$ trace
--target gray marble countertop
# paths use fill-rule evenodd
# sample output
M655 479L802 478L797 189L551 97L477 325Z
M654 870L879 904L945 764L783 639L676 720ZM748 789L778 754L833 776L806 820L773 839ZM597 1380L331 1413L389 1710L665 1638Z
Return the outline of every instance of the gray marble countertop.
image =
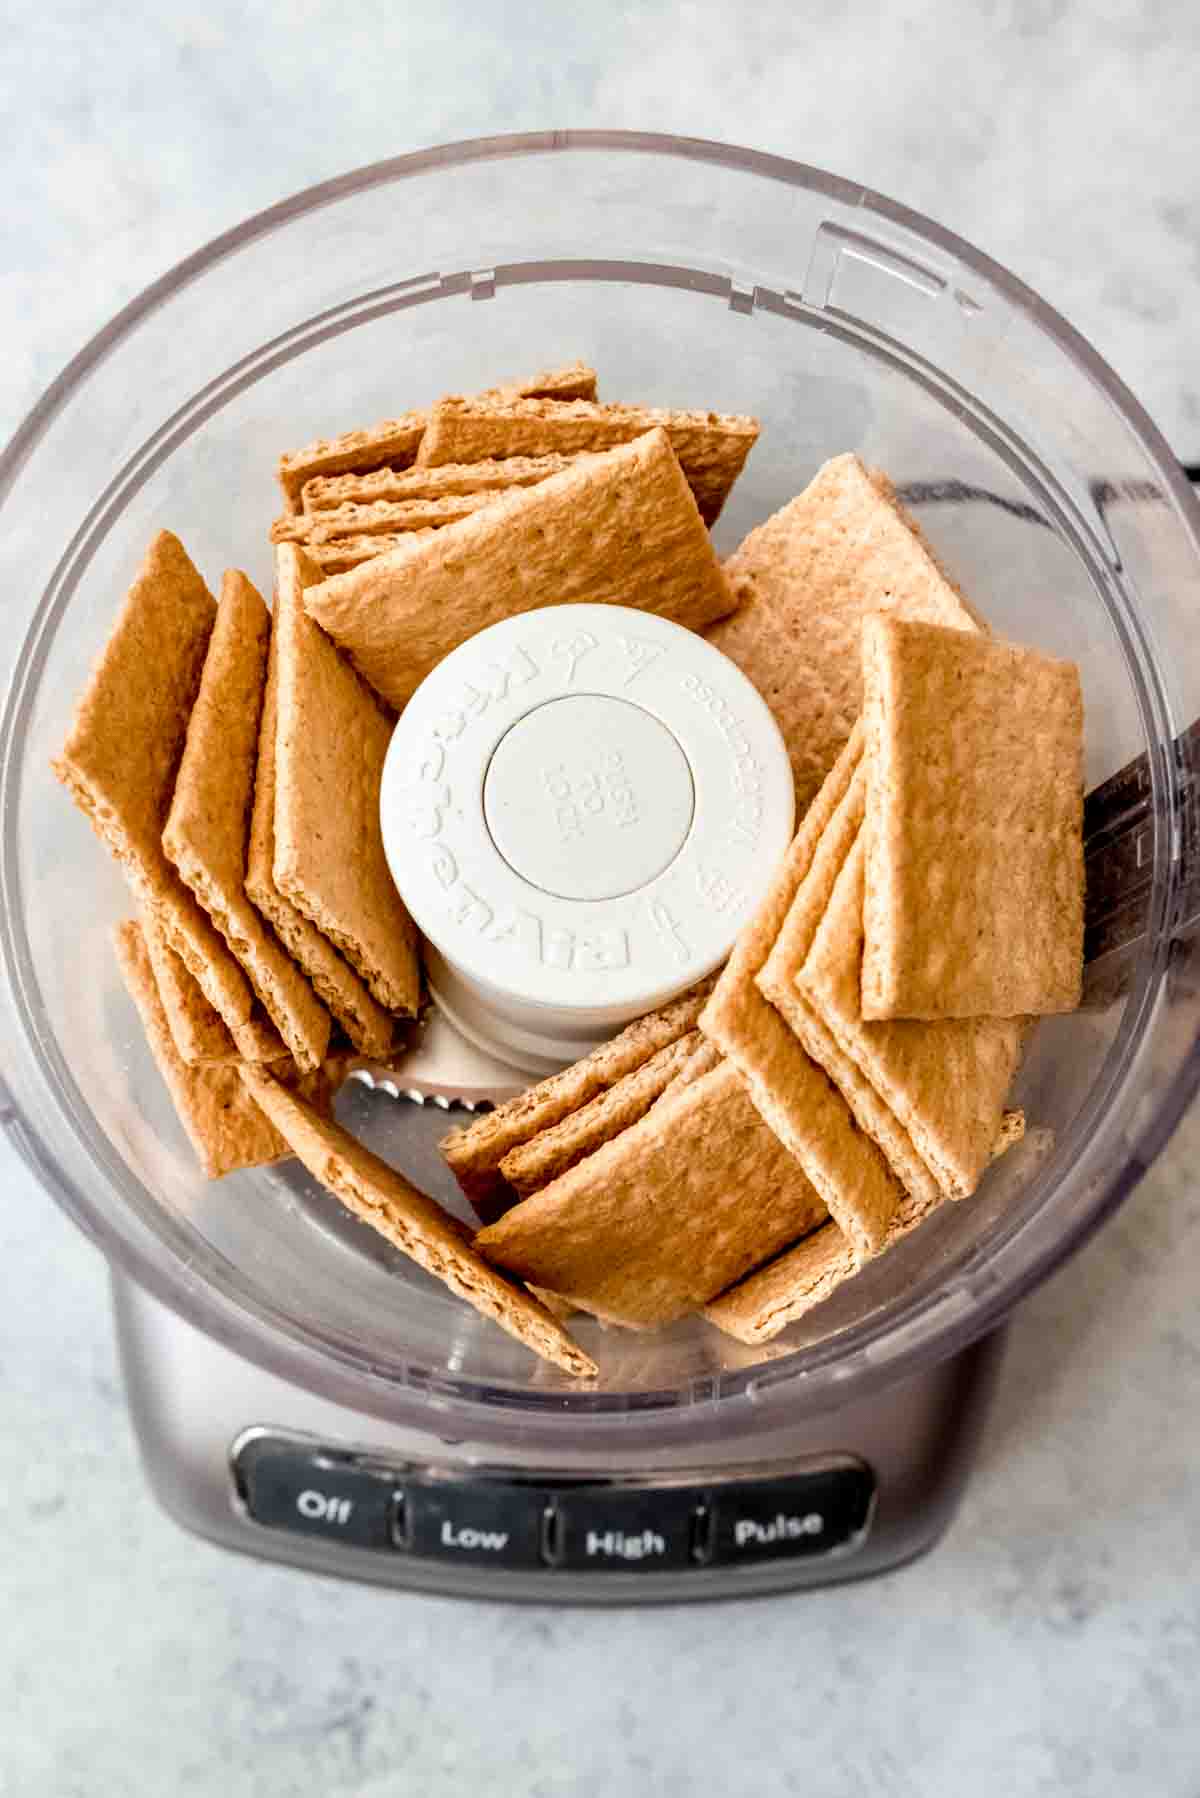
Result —
M977 1472L957 1522L935 1555L880 1582L751 1606L601 1614L461 1605L348 1587L233 1558L184 1536L156 1510L140 1481L114 1359L104 1266L3 1145L0 1242L7 1287L0 1318L0 1488L7 1502L0 1570L0 1795L27 1798L185 1792L247 1798L292 1794L607 1794L611 1792L774 1794L1195 1794L1199 1776L1200 1470L1193 1395L1200 1359L1194 1256L1200 1257L1200 1117L1194 1115L1114 1223L1021 1311ZM1200 378L1195 323L1200 264L1200 111L1194 103L1200 16L1191 0L1005 0L820 8L763 0L746 16L704 0L639 0L617 7L529 4L204 7L180 11L11 0L0 71L9 200L0 287L0 439L94 328L166 266L246 213L339 170L442 139L555 124L637 126L726 138L825 165L934 214L1027 277L1106 353L1185 459L1200 460Z

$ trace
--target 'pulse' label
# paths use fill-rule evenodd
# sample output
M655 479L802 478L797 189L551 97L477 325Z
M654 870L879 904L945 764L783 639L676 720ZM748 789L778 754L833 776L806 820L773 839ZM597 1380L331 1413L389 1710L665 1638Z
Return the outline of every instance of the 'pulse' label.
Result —
M784 1541L791 1541L820 1535L824 1529L824 1519L820 1513L812 1512L801 1515L778 1513L773 1519L761 1521L746 1517L739 1518L734 1527L734 1545L739 1548L767 1546Z

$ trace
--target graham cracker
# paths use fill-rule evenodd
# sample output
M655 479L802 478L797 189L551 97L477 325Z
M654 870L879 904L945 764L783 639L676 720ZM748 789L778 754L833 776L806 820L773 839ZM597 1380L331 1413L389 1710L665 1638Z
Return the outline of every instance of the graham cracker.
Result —
M150 1049L169 1090L178 1115L208 1178L217 1179L238 1169L266 1164L288 1156L289 1146L255 1104L232 1065L187 1066L177 1050L160 996L140 923L132 918L115 927L114 944L125 985L139 1012ZM326 1106L330 1097L327 1077L319 1070L305 1077L305 1090Z
M798 1165L759 1117L734 1066L724 1062L701 1079L666 1095L640 1120L477 1235L476 1245L489 1259L605 1319L641 1328L667 1324L691 1312L746 1272L813 1227L826 1209Z
M862 647L869 766L862 1004L864 1018L942 1019L1064 1012L1077 1008L1082 992L1084 896L1082 784L1083 710L1078 668L1030 649L894 617L877 616L864 621Z
M859 1271L859 1263L846 1239L833 1222L813 1231L795 1246L708 1304L704 1309L706 1319L727 1334L746 1344L759 1344L772 1340L787 1326L828 1298L836 1287ZM889 1227L883 1253L921 1224L941 1200L940 1195L931 1202L907 1194ZM995 1160L1025 1135L1024 1112L1006 1112L991 1155Z
M838 1285L858 1271L860 1265L846 1237L833 1222L823 1224L782 1255L703 1307L705 1319L733 1338L748 1344L770 1341L788 1325L828 1297Z
M421 987L416 931L391 878L384 853L378 812L380 780L394 722L305 612L305 590L316 573L298 545L278 545L274 627L278 635L274 884L336 946L384 1008L410 1017L417 1012Z
M531 488L504 492L482 511L427 535L415 534L398 548L358 569L323 581L304 594L309 613L352 658L362 674L391 705L400 708L431 669L461 641L497 621L550 604L605 602L637 606L697 630L735 603L665 432L656 430L613 450L587 458Z
M409 531L442 528L495 502L497 490L401 501L375 500L364 503L346 503L311 516L285 520L283 528L272 526L272 540L277 541L297 541L311 545L334 546L341 540L357 541L365 537L400 536Z
M137 900L158 922L206 996L230 1028L249 1019L254 995L244 972L164 854L161 840L215 616L214 601L177 538L165 530L154 537L80 699L66 743L52 767L123 870Z
M696 1081L720 1065L723 1058L714 1044L700 1036L687 1057L675 1072L666 1091L670 1093Z
M861 636L863 617L882 610L971 631L978 623L895 498L890 482L850 453L826 463L803 493L751 532L724 566L740 605L732 617L705 632L709 640L738 665L770 707L785 738L795 776L798 808L803 810L836 759L862 709Z
M139 919L159 994L178 1053L186 1065L226 1065L241 1061L292 1064L290 1052L277 1031L257 1005L248 1020L230 1030L205 997L199 985L170 944L152 914L143 911Z
M179 1057L187 1066L229 1064L241 1059L238 1047L220 1015L207 999L182 960L170 946L163 931L149 911L144 911L138 920L163 1010Z
M232 569L225 574L218 610L163 836L164 850L243 966L260 1001L301 1069L320 1065L329 1044L330 1018L305 978L247 898L244 880L270 622L262 597L242 573Z
M756 418L626 405L603 405L583 400L495 399L484 396L444 398L433 410L417 456L422 466L554 453L565 454L609 450L660 427L666 432L707 526L714 523L760 431Z
M861 829L839 873L806 959L793 977L800 992L903 1127L942 1191L954 1198L969 1196L979 1181L999 1129L1004 1100L1019 1061L1026 1024L1024 1018L865 1022L860 1014L865 852L865 835Z
M838 875L861 828L865 805L868 760L864 753L833 812L827 818L771 948L756 977L757 987L839 1091L859 1129L877 1145L889 1167L909 1193L931 1202L938 1194L937 1183L904 1129L849 1056L845 1055L819 1013L795 987L794 972L805 960L828 904ZM855 738L862 741L862 732L856 728Z
M417 531L337 538L330 543L312 543L307 538L302 540L314 568L316 579L322 579L350 571L410 544L415 539L434 535L435 527L424 527Z
M705 981L677 999L634 1022L584 1058L476 1119L469 1126L452 1129L440 1142L439 1150L462 1190L481 1217L499 1214L516 1196L500 1172L501 1164L510 1153L572 1114L693 1029L710 990L712 981Z
M409 411L371 427L353 430L332 438L315 440L298 450L281 455L277 467L277 477L283 493L286 513L298 513L301 509L301 495L305 482L315 477L367 471L383 466L406 467L414 461L426 428L427 414L422 411Z
M468 1303L536 1353L577 1377L593 1377L598 1369L545 1307L519 1286L498 1275L463 1238L457 1225L432 1201L332 1120L323 1117L263 1071L242 1067L240 1076L247 1090L309 1172L350 1210Z
M500 1174L522 1199L537 1191L642 1117L693 1057L701 1039L698 1031L693 1031L654 1054L650 1059L574 1112L509 1153L500 1164Z
M241 1060L254 1063L273 1063L292 1060L290 1052L260 1005L256 1004L250 1018L243 1023L233 1027L232 1036Z
M862 733L856 729L805 817L754 918L744 928L698 1025L738 1068L763 1119L798 1161L861 1256L878 1249L901 1196L899 1183L873 1140L862 1134L842 1096L755 984L831 819L836 816L854 782L862 753Z
M517 399L521 398L566 401L578 400L596 401L599 380L596 371L584 361L576 360L570 363L540 371L532 376L484 390L479 397L489 400Z
M317 523L318 514L348 504L429 500L533 485L571 465L572 458L551 453L543 456L490 459L468 464L449 464L431 467L415 466L407 470L380 469L369 474L314 478L305 484L302 495L304 510ZM294 528L303 526L303 521L290 517L276 522Z
M427 415L424 411L410 411L369 428L354 430L330 439L322 439L280 457L277 472L288 514L301 511L303 487L309 479L373 471L385 465L398 469L412 464L426 429ZM490 391L493 402L517 396L595 399L596 372L578 361L555 370L544 371L522 382Z
M384 1059L393 1047L396 1020L371 996L370 990L317 927L277 889L274 878L275 838L278 634L273 631L269 646L266 683L261 716L244 890L308 978L318 996L359 1052L374 1059Z

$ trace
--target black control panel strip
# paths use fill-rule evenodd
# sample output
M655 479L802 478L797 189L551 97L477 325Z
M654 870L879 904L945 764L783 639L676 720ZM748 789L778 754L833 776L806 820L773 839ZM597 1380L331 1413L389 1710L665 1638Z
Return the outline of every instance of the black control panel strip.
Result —
M383 1461L366 1452L342 1451L293 1434L254 1427L240 1435L230 1454L236 1504L245 1516L262 1527L314 1536L355 1548L510 1571L544 1571L650 1573L756 1564L771 1560L846 1555L861 1546L869 1531L876 1496L873 1476L864 1464L846 1455L784 1468L604 1480L568 1479L495 1469L467 1473Z

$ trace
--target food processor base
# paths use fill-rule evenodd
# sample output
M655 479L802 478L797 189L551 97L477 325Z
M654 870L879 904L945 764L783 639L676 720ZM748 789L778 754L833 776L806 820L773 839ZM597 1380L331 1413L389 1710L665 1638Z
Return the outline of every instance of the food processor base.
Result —
M562 1420L563 1451L548 1456L544 1438L518 1453L443 1434L432 1402L427 1430L392 1423L322 1400L232 1352L116 1273L113 1290L118 1339L130 1409L151 1490L179 1524L226 1547L322 1573L465 1597L569 1602L632 1603L757 1595L882 1573L932 1548L951 1520L971 1468L1002 1353L1002 1330L930 1369L811 1417L765 1397L735 1396L689 1410L647 1444L632 1417L619 1435Z

